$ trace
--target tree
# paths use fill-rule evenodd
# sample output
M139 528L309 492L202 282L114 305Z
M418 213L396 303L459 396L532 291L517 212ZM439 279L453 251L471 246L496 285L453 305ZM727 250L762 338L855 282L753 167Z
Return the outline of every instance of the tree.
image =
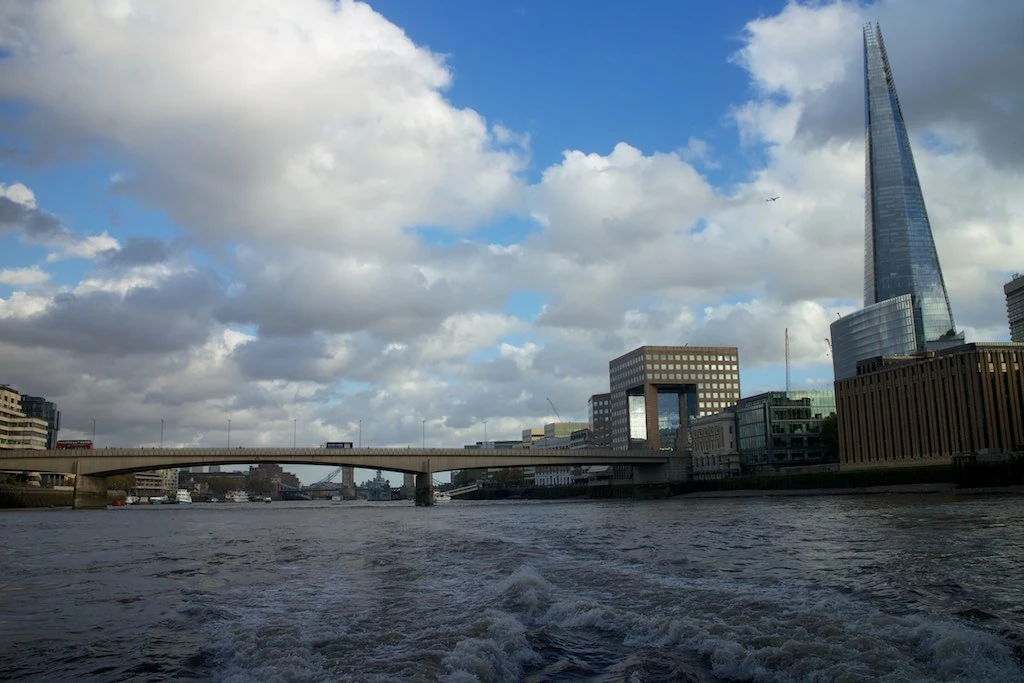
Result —
M501 487L509 487L521 485L524 479L522 469L518 467L512 467L510 468L501 468L495 475L495 479Z
M117 475L106 477L106 485L108 490L118 490L127 492L133 490L135 487L135 478L134 474L125 474L123 475Z

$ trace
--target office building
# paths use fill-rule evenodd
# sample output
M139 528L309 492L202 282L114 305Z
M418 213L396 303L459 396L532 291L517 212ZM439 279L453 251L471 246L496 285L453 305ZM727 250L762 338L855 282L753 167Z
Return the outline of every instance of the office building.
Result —
M729 408L722 412L696 418L692 422L690 428L691 462L691 475L694 480L712 480L738 476L742 473L741 457L737 446L736 419L734 408Z
M60 413L55 403L48 401L42 397L21 395L21 410L26 416L40 419L45 421L47 425L47 432L46 449L55 449L60 427Z
M588 400L588 412L591 436L591 446L597 448L612 448L612 405L610 393L593 394ZM605 466L588 468L594 476L604 477L610 481L625 482L632 480L633 476L633 467L628 465Z
M22 409L22 395L7 385L0 385L0 449L28 449L41 450L47 448L49 433L49 425L44 419L27 415Z
M592 395L588 400L588 411L589 427L592 434L591 438L593 447L607 448L611 446L612 419L611 414L611 393L606 393Z
M841 469L938 464L949 464L952 455L993 450L1001 451L1024 450L1024 343L973 343L936 351L924 351L913 356L872 358L858 363L857 376L835 382Z
M1012 279L1004 285L1004 290L1011 340L1013 342L1024 342L1024 276L1018 273L1014 275Z
M828 462L822 437L824 418L833 411L828 409L835 403L831 392L768 392L741 399L731 411L735 414L738 439L738 445L744 473L768 473L796 467L823 465Z
M737 347L642 346L610 361L609 368L612 428L612 448L619 450L635 449L650 450L686 450L685 438L690 419L718 412L736 402L740 394L738 352Z
M956 332L954 322L894 80L879 26L868 24L863 30L866 128L865 143L865 245L864 308L831 324L831 339L836 380L854 376L858 360L885 355L906 354L926 349L949 348L963 343L963 335Z

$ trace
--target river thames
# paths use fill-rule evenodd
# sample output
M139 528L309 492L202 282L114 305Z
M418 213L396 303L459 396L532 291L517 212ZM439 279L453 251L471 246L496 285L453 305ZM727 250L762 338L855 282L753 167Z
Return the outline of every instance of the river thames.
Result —
M1024 495L929 495L714 498L684 497L658 501L457 502L424 510L407 503L263 503L141 507L103 511L23 510L0 512L0 680L275 681L1008 681L1024 679Z

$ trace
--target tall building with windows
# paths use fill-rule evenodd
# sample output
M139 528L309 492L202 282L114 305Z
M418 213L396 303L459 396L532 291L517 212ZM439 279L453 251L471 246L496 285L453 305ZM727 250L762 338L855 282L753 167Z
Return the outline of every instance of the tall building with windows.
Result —
M611 433L612 429L611 410L611 393L593 394L588 400L588 409L589 425L592 435L592 446L606 448L611 446Z
M856 375L856 361L877 356L908 354L919 350L945 348L963 343L963 333L957 334L894 80L879 26L867 24L863 32L865 83L865 282L864 308L834 322L830 328L835 376L839 380Z
M12 388L7 385L0 385L0 449L34 449L39 450L47 448L48 428L47 422L43 419L27 415L22 409L22 396Z
M55 449L60 427L60 412L55 403L48 401L42 397L23 395L21 397L21 408L26 416L44 420L47 424L47 432L46 449Z
M611 447L617 450L637 449L650 450L685 450L685 440L691 418L715 413L735 403L740 395L738 351L735 347L662 346L642 346L609 362L611 410Z
M1006 283L1004 289L1011 338L1011 342L1024 342L1024 274L1015 274L1012 280Z

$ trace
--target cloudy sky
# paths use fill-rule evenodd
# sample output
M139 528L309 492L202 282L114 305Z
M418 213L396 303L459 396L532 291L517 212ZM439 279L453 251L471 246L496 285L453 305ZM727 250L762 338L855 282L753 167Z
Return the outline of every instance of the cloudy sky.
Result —
M0 4L0 383L59 402L65 439L96 436L97 446L156 446L164 422L164 445L217 446L231 445L270 446L349 440L377 446L458 446L488 439L517 439L523 428L556 420L549 398L563 420L585 420L588 396L608 390L607 361L641 344L715 344L739 346L743 395L785 387L784 330L789 328L792 387L823 388L833 380L826 339L831 319L861 307L863 267L863 125L861 24L881 21L957 324L972 342L1009 339L1001 285L1024 266L1024 79L1024 4L1016 0L882 0L872 4L751 0L723 3L457 0L356 2L193 0L13 0ZM299 468L308 483L330 470Z

